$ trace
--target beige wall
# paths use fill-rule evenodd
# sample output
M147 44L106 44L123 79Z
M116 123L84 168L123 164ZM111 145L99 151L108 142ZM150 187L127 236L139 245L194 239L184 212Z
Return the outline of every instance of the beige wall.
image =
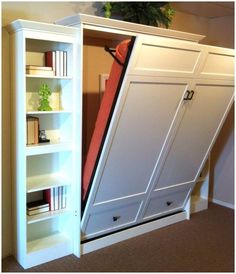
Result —
M202 17L198 17L188 14L181 12L176 11L171 24L170 29L187 32L199 34L207 36L208 32L209 19ZM206 38L204 38L201 42L201 43L205 41Z
M210 19L209 22L207 42L208 44L229 48L234 48L234 16L227 16L218 18L212 19Z
M9 45L8 34L3 28L2 33L2 73L3 71L2 80L2 255L4 256L11 252L12 249L11 244L12 223L11 216L11 179L10 146L10 78L9 55Z
M227 118L217 139L213 149L211 153L211 164L210 191L209 195L213 202L225 204L225 205L230 207L234 207L234 105L230 111Z
M234 208L234 105L230 111L223 127L212 150L211 157L211 161L210 194L209 192L210 197L213 201L221 203ZM223 47L234 48L234 16L227 16L225 17L217 18L209 20L208 37L207 41L209 44Z
M12 253L11 230L12 225L11 220L11 177L10 152L10 131L9 127L10 121L10 96L9 87L10 83L9 78L9 46L8 35L3 29L2 36L2 41L3 67L2 71L3 91L3 97L2 101L3 105L2 111L3 125L3 150L2 154L3 170L3 182L2 193L3 197L2 204L2 226L3 230L2 245L2 256L4 257ZM2 22L4 26L14 20L19 19L25 19L52 23L57 19L80 12L94 14L97 10L97 6L100 10L101 3L87 2L8 2L2 2ZM203 42L222 46L233 47L232 43L234 34L232 18L212 19L208 19L182 13L176 12L173 22L172 29L208 35L208 36ZM217 166L217 159L221 159L218 163L217 169L213 165L214 177L219 183L216 187L212 186L212 194L215 195L222 191L222 187L221 180L216 178L221 178L221 164L224 164L224 174L228 174L229 169L231 175L224 177L224 185L227 184L227 191L233 193L233 184L232 171L233 169L232 152L234 148L232 140L233 129L232 124L233 111L230 112L231 118L228 119L226 125L223 130L223 134L226 141L219 141L217 146L219 154L215 153L216 163ZM98 84L98 77L95 80L95 87L90 86L88 79L84 79L87 84L85 88L87 99L94 101L91 105L95 104L97 113L98 105L97 98L94 99L97 95L99 89ZM94 65L92 54L91 52L92 48L88 45L85 49L85 58ZM105 73L109 71L108 65L101 71ZM107 55L98 61L103 63L103 58L108 58ZM97 51L104 54L98 46ZM224 194L224 200L229 198ZM224 157L229 157L226 162ZM217 140L221 140L221 134ZM90 99L88 93L92 94ZM91 119L95 120L94 115ZM230 157L228 151L231 151ZM90 128L87 132L91 132ZM95 53L96 60L98 59ZM94 68L94 74L96 69Z

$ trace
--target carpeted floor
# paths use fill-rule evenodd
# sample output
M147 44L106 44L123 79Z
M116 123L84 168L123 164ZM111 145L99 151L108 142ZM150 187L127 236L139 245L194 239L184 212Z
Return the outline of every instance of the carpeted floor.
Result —
M209 209L192 215L190 221L185 221L151 232L85 255L79 259L72 255L35 267L28 269L29 272L234 272L234 211L230 209L214 204L210 204ZM11 256L4 259L2 263L2 272L20 272L25 270Z

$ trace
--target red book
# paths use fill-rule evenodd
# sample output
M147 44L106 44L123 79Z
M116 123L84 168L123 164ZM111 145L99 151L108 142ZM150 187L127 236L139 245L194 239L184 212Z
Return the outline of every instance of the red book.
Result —
M44 200L48 203L49 203L49 210L52 211L50 210L55 210L54 205L52 191L52 189L48 189L43 191Z
M45 66L47 67L51 67L54 72L54 76L55 75L56 65L55 55L55 51L47 51L49 52L45 52Z

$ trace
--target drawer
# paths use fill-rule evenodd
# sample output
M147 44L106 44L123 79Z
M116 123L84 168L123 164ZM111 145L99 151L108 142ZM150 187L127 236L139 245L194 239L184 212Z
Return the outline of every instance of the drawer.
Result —
M83 231L85 238L88 238L88 236L95 234L95 237L97 234L101 234L105 232L109 232L128 225L133 224L136 222L136 218L140 208L142 202L141 201L123 205L117 206L113 208L110 207L109 209L99 212L93 213L89 216L86 227L85 226L85 231Z
M150 199L148 204L144 215L144 219L150 218L160 214L168 213L172 211L175 211L183 208L186 199L190 190L190 186L184 187L177 187L163 190L155 191Z
M94 213L91 214L88 219L87 224L84 231L82 232L85 234L85 238L92 234L103 234L101 233L112 231L128 225L133 224L136 222L136 218L139 212L140 207L142 202L138 201L140 202L136 202L124 205L117 206L113 208L112 209L109 205L109 209Z

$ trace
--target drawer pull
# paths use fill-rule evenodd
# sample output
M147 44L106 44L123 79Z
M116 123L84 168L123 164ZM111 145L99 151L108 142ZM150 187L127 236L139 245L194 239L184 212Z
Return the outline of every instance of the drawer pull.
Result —
M173 201L168 201L167 200L166 205L169 206L174 203L173 202Z
M113 216L113 220L114 222L121 218L121 216Z

